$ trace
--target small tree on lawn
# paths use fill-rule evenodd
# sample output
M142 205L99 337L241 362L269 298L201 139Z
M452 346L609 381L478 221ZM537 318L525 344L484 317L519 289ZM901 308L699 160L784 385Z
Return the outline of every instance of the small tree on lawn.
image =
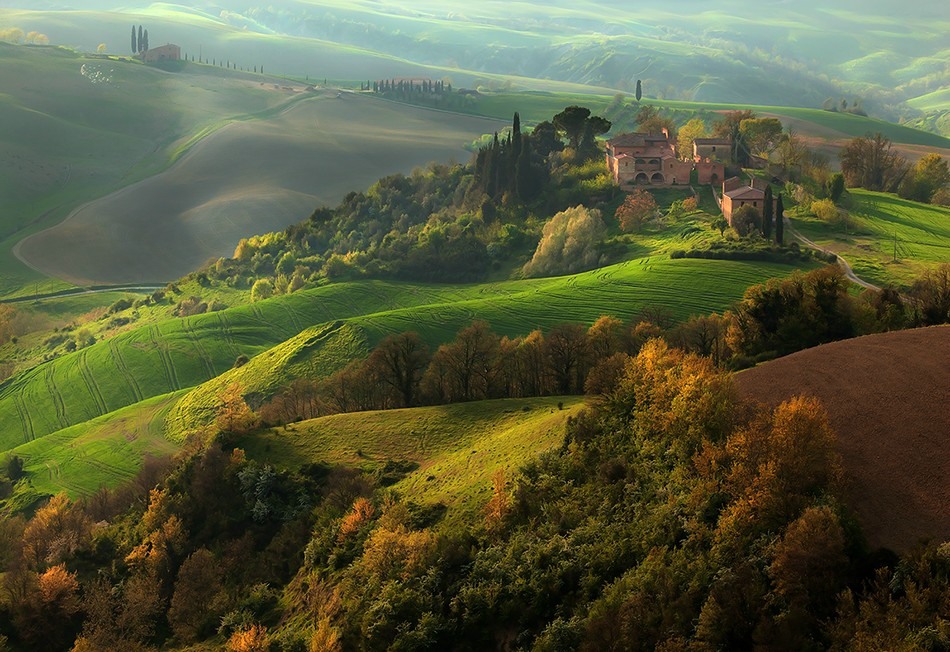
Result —
M746 237L757 231L760 223L760 217L756 209L749 205L744 205L733 211L731 223L733 227L740 237Z
M628 233L638 231L644 222L657 212L657 205L653 195L644 189L637 189L632 193L628 194L623 203L616 211L615 216L619 223L622 231Z

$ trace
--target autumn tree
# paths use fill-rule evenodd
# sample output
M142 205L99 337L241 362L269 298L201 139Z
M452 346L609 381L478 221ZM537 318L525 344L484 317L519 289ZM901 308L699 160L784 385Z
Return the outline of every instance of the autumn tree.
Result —
M28 649L41 650L54 650L65 649L74 638L78 630L79 621L78 616L81 610L79 586L75 573L69 572L63 563L51 567L36 577L35 583L25 599L13 604L13 620L19 636L27 645Z
M558 324L547 333L544 343L546 361L554 382L556 391L561 394L571 394L582 390L589 359L589 347L586 335L586 330L582 325L574 323Z
M656 214L657 204L651 192L638 188L626 196L623 203L617 209L615 216L622 230L626 233L638 232L643 223Z
M465 401L485 399L491 395L494 384L496 358L498 347L498 337L491 331L487 322L477 321L460 331L452 342L439 348L433 358L433 363L426 372L426 376L442 375L442 387L445 392L445 398L450 401ZM427 384L431 385L436 381L430 378Z
M907 174L898 189L898 194L902 197L925 203L931 202L938 190L945 189L950 182L950 169L946 160L937 154L931 153L921 158Z
M676 123L671 119L662 115L657 107L646 104L641 106L637 113L636 120L638 126L638 130L645 133L658 134L666 129L671 139L675 142L676 136Z
M532 258L523 268L524 275L531 277L545 276L578 272L596 267L602 260L599 246L607 230L599 210L577 206L558 212L543 226L541 238Z
M218 404L214 421L221 432L240 434L247 432L256 426L256 417L248 406L244 397L239 383L233 382L224 389L217 395Z
M914 301L915 323L922 326L950 323L950 263L943 263L937 267L926 271L911 287L910 294Z
M677 136L677 153L680 159L688 160L693 158L693 143L698 138L703 138L707 137L707 130L705 122L700 118L691 118L684 126L679 129Z
M368 363L375 372L377 377L397 394L403 407L413 407L417 401L417 391L423 373L430 359L428 348L416 332L409 332L386 337L371 353Z
M167 617L172 630L179 641L189 643L200 640L212 633L219 618L222 605L220 568L213 554L206 549L202 548L189 555L179 569Z
M891 141L880 133L871 136L857 137L848 142L839 154L842 172L848 185L854 187L861 187L876 191L895 191L910 167L905 158L893 149Z

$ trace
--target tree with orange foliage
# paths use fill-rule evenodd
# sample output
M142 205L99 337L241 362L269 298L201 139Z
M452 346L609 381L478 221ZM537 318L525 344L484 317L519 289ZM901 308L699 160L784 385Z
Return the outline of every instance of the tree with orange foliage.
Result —
M270 637L266 627L255 624L249 628L236 631L229 639L226 645L227 652L269 652L270 648Z
M339 530L338 539L341 542L359 531L365 525L371 521L375 515L375 508L372 503L367 498L359 497L354 501L352 509L341 521Z
M641 188L627 195L624 201L616 211L615 216L623 232L630 233L639 231L643 223L656 214L658 209L657 204L652 194Z

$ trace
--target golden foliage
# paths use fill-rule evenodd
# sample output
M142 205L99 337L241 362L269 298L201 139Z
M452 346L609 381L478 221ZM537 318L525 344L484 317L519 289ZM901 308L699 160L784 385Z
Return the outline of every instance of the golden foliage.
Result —
M50 568L39 576L39 588L41 601L47 605L56 605L60 614L71 615L77 613L80 608L78 593L79 585L75 573L71 573L66 570L65 564L60 564Z
M359 497L354 502L352 509L341 521L339 533L339 540L342 541L360 530L366 523L370 522L375 514L375 508L369 500L363 497Z
M25 559L35 567L45 564L52 564L64 559L84 545L90 535L91 529L91 522L79 509L74 509L65 494L59 494L51 499L46 505L39 509L24 531L23 538L23 550Z
M361 570L380 579L406 579L416 574L426 566L435 547L436 537L429 530L410 531L402 525L394 529L378 528L372 532L366 542L363 556L360 562Z
M267 628L261 625L254 625L247 629L236 631L229 639L226 646L227 652L268 652L270 648L270 638L267 631Z
M309 652L342 652L343 648L338 630L332 626L328 618L324 618L319 621L316 629L311 637L308 648Z

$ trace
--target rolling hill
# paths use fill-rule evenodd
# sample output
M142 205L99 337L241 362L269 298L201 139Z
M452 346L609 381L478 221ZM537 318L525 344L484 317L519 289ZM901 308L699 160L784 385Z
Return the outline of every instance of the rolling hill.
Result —
M293 469L308 463L342 464L383 472L387 462L411 463L415 468L393 485L392 489L408 499L424 505L444 504L448 509L443 525L474 521L490 496L493 475L498 469L511 475L525 463L562 442L566 420L576 414L583 404L583 398L574 396L481 401L441 406L333 415L247 436L235 442L251 459Z
M647 307L664 309L677 319L724 309L741 297L747 286L790 273L795 268L780 264L687 259L643 258L572 276L461 286L376 282L341 283L282 296L213 313L147 325L39 365L6 381L0 388L0 451L150 398L213 380L203 391L207 398L194 401L200 406L213 399L238 355L270 355L293 362L298 355L327 373L390 334L415 329L430 345L446 341L474 319L486 319L499 334L518 335L566 321L592 322L603 313L629 320ZM319 335L342 320L351 330L343 353L326 362L318 359L323 340ZM283 380L284 365L271 365L253 380L264 390ZM202 423L201 412L183 417L185 425Z
M950 537L950 466L946 438L950 428L950 390L946 381L950 357L950 328L945 326L872 335L812 348L750 369L735 376L742 395L772 405L802 393L820 398L838 435L838 446L846 475L845 494L871 544L906 552L924 537L943 541Z

